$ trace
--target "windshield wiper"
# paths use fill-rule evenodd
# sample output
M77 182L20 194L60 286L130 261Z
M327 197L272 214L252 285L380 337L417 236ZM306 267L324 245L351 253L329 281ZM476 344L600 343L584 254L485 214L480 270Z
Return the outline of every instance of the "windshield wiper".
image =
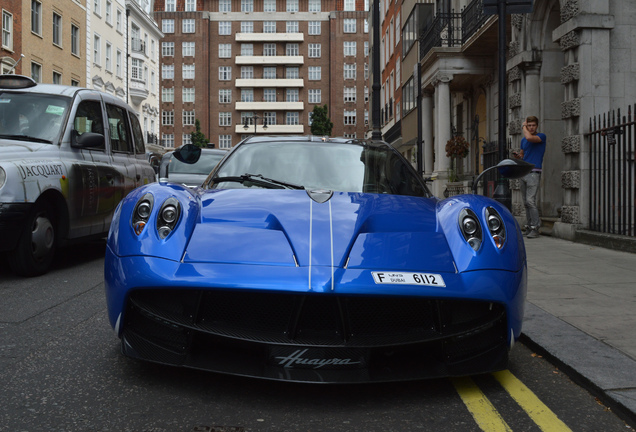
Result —
M52 141L37 137L22 135L8 135L2 134L1 133L0 138L7 139L23 141L32 141L36 142L52 144Z
M227 182L251 183L268 188L283 189L299 189L304 190L304 186L285 182L273 179L267 178L260 174L249 174L247 173L240 176L215 177L211 180L216 183Z

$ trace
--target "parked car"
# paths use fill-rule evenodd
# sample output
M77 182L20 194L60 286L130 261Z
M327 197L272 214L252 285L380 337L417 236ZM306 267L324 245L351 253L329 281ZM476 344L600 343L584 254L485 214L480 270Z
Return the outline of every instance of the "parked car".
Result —
M190 187L201 186L208 175L220 160L227 154L227 150L213 149L201 149L200 157L196 163L188 164L180 161L174 157L172 151L165 153L162 157L159 172L159 179L184 184Z
M120 200L137 187L154 181L154 172L146 158L142 130L136 115L129 106L116 97L90 89L57 85L39 84L27 77L15 75L0 75L0 234L3 240L0 249L16 273L27 276L39 275L48 271L58 247L75 241L98 237L105 237L108 232L114 211Z
M440 200L431 195L422 178L398 152L386 143L363 140L308 137L253 137L240 142L215 168L201 188L192 189L171 183L159 183L142 187L125 197L115 214L107 242L105 265L105 285L109 318L126 356L164 364L276 380L341 383L392 381L482 373L506 368L508 352L521 333L527 276L525 248L519 225L505 206L487 197L470 194ZM511 178L530 172L524 162L508 161L503 170ZM199 149L185 145L173 155L189 164L197 160Z

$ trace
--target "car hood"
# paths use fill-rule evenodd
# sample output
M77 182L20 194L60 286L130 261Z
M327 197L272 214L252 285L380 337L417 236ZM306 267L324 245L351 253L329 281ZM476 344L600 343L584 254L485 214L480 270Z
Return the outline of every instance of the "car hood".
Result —
M307 266L323 266L370 269L400 270L454 272L453 258L444 234L438 230L435 208L437 201L433 199L405 196L337 192L324 203L316 202L304 191L258 190L237 189L208 192L202 195L200 217L193 230L183 258L183 262L201 262Z
M2 159L6 160L14 158L29 157L34 153L44 150L57 150L57 147L52 144L38 143L28 141L1 139L0 137L0 151L3 155Z

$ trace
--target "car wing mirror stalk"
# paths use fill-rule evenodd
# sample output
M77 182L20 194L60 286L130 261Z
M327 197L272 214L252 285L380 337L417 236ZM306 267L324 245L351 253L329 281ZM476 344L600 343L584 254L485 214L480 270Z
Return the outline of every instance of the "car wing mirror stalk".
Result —
M531 172L535 165L519 159L504 159L496 165L489 168L480 173L474 181L472 187L472 193L476 195L477 186L484 174L494 169L498 169L500 175L505 178L514 179L522 177Z

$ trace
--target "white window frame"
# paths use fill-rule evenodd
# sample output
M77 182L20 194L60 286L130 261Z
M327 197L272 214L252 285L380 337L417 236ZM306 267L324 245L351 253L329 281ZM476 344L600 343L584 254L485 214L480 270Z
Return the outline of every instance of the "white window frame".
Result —
M319 43L310 43L308 47L308 57L311 58L320 58L321 56L321 44Z
M63 25L62 20L62 16L55 12L53 12L52 19L52 41L54 45L61 47L63 38L62 33Z
M173 19L162 19L162 32L168 34L173 34L175 31L175 20Z
M219 112L219 126L224 127L231 126L232 120L232 112Z
M219 89L219 103L222 104L228 104L232 103L232 90L230 89Z
M229 21L219 21L218 24L218 34L221 35L231 35L231 22Z
M174 42L162 42L162 57L174 57L175 53L175 46Z
M232 146L232 136L228 134L221 134L223 135L219 135L219 149L230 149Z
M224 13L231 12L231 0L219 0L218 4L219 10L219 12Z
M42 36L42 4L40 1L32 0L31 3L31 32L37 35Z
M2 47L8 50L13 50L13 16L9 11L2 10Z
M352 34L356 33L356 24L357 20L354 18L346 18L344 19L343 20L343 33L347 33Z
M195 33L196 30L195 19L183 19L182 22L182 33L185 34L190 34Z
M162 103L174 103L174 87L162 87L161 100Z
M308 24L308 34L311 35L320 35L321 33L321 21L309 21Z
M231 58L231 52L232 44L219 44L218 47L218 57L221 58Z
M182 42L182 56L185 57L194 57L196 52L195 50L196 48L196 43L192 41L186 41Z
M183 64L182 67L182 79L190 79L194 80L195 78L195 64Z
M232 67L230 66L219 66L219 81L230 81L232 78Z
M321 102L321 89L309 89L308 92L308 99L309 99L308 103L320 104Z

